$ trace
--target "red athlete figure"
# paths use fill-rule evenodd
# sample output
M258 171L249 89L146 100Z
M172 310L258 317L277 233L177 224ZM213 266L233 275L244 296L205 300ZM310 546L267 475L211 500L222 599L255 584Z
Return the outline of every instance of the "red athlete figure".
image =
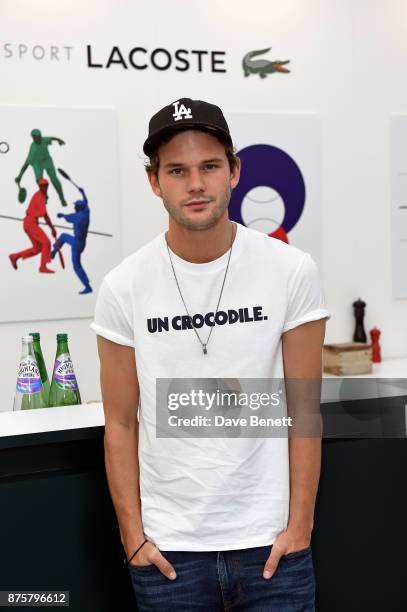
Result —
M37 182L40 188L33 196L27 209L23 225L24 230L30 239L33 245L32 247L17 253L10 254L9 256L12 266L17 270L17 262L19 258L26 259L41 253L41 262L39 272L46 273L54 273L54 270L47 267L47 263L51 261L51 243L47 235L40 227L38 223L39 218L43 216L50 229L55 240L57 235L46 210L47 192L49 183L46 178L41 178Z

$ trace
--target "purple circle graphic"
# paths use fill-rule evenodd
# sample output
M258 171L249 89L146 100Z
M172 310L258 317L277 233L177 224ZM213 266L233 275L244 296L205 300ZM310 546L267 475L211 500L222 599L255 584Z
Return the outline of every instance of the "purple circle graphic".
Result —
M301 172L295 161L283 150L271 145L255 144L244 148L236 154L241 158L242 168L242 174L238 185L232 192L229 208L229 218L244 225L241 213L242 203L247 193L255 187L264 186L269 187L279 193L283 201L285 210L284 218L281 226L287 234L295 226L302 214L305 202L305 183Z

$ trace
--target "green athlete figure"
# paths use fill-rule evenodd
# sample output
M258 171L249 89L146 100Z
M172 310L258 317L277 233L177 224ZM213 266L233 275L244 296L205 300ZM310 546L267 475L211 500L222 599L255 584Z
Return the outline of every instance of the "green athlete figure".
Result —
M28 155L20 171L19 175L15 178L15 182L20 186L20 182L28 166L31 165L34 172L36 182L43 177L44 170L46 171L60 199L62 206L67 206L64 195L61 183L58 178L55 169L54 163L48 150L48 146L54 141L58 142L60 146L66 144L62 139L55 137L44 137L39 129L33 129L31 132L33 142L30 147Z

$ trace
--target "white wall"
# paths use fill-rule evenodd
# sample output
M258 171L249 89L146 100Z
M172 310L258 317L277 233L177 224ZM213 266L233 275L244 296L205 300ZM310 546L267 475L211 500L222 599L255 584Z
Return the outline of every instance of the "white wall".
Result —
M228 110L307 111L320 113L322 141L323 277L326 299L333 316L328 325L327 341L347 341L353 334L352 302L360 296L367 302L366 330L376 325L382 330L382 353L384 358L407 355L407 300L393 301L391 295L391 247L389 163L389 113L407 111L407 86L405 80L405 59L407 55L407 4L402 0L257 0L256 4L240 0L208 0L204 3L179 0L145 3L128 0L83 0L79 7L67 0L3 1L0 5L0 104L63 106L114 106L118 110L121 200L117 203L122 212L123 256L133 251L164 229L167 221L160 201L150 194L144 173L142 147L150 114L180 96L207 99ZM20 349L20 336L27 331L41 331L49 370L54 358L55 332L69 332L72 355L84 401L100 398L97 352L87 318L61 321L0 324L0 404L3 408L12 401ZM86 44L91 44L97 61L106 62L112 46L118 44L124 53L134 47L178 49L226 50L227 74L189 72L123 69L119 66L97 70L86 67ZM246 51L271 45L274 59L290 59L291 75L274 75L263 80L254 76L244 79L240 62ZM5 58L3 43L17 44L72 46L70 61Z

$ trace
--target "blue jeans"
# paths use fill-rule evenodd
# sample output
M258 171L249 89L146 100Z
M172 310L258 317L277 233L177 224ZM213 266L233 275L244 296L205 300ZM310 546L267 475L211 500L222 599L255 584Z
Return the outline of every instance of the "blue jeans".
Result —
M254 548L216 552L200 552L160 551L176 570L177 577L174 581L166 578L155 565L139 566L130 565L129 570L137 602L139 612L223 612L227 611L240 612L313 612L315 608L315 580L311 547L281 557L277 570L269 580L263 579L263 569L272 547L268 545Z

